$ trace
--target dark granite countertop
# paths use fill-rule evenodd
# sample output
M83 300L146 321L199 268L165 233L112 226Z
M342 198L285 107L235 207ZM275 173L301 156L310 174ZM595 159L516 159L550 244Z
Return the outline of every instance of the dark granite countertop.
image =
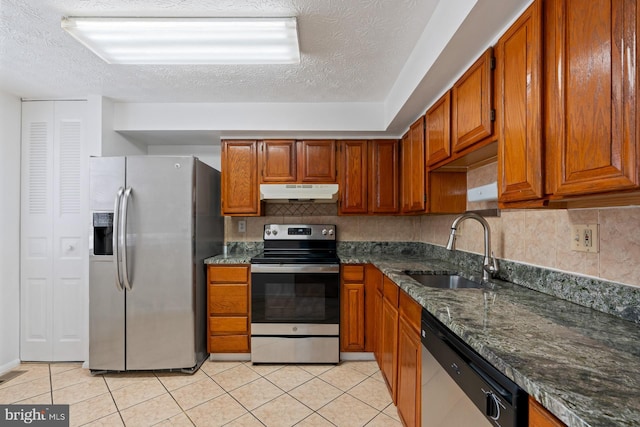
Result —
M372 263L409 295L446 325L486 359L525 390L570 427L597 426L640 426L640 329L638 324L524 287L500 280L493 280L482 289L443 290L422 286L403 272L410 270L434 274L457 273L473 280L480 280L480 264L477 272L462 271L457 265L438 259L412 255L357 253L342 251L338 253L343 264ZM253 253L241 253L236 255L218 256L204 260L208 264L225 264L248 263Z
M372 263L401 288L459 336L486 359L525 390L570 427L585 426L640 426L640 329L637 324L521 286L494 279L483 289L442 290L423 286L402 272L410 270L428 273L455 273L477 280L482 275L478 270L476 278L446 261L407 256L354 254L342 253L340 257L342 263Z

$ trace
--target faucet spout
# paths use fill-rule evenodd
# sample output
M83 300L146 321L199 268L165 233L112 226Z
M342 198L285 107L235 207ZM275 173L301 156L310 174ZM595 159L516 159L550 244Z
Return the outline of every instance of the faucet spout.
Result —
M484 249L483 272L483 281L487 281L499 271L499 267L491 249L490 227L485 218L478 214L471 212L465 212L454 219L449 237L446 247L447 250L455 250L455 243L457 228L459 223L467 219L474 219L479 222L483 226L484 234Z

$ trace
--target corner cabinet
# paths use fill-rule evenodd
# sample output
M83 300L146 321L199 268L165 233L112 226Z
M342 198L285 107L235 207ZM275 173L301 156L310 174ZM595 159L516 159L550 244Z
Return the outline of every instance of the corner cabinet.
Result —
M557 196L570 196L638 188L640 182L638 171L637 86L637 0L547 0L545 4L545 66L546 96L544 106L547 115L545 128L547 148L548 193Z
M233 141L222 141L221 160L221 182L222 214L230 216L259 216L261 212L261 204L259 194L258 176L259 172L258 163L258 142L253 140L235 140Z
M543 167L542 123L542 0L537 0L527 9L499 40L495 50L496 60L496 83L499 102L498 133L499 142L498 153L498 181L500 202L511 202L538 199L544 196Z
M207 348L209 353L249 353L250 346L250 267L246 265L209 265L207 270L208 288L207 300L208 318L207 330L208 334L208 343Z

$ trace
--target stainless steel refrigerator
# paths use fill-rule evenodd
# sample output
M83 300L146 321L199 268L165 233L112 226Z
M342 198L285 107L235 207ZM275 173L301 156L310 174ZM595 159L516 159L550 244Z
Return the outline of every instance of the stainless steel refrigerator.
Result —
M179 370L194 373L206 358L206 279L204 259L222 252L224 233L223 219L220 215L220 173L193 157L132 156L90 158L90 206L91 214L89 310L90 323L89 367L93 372L141 370Z

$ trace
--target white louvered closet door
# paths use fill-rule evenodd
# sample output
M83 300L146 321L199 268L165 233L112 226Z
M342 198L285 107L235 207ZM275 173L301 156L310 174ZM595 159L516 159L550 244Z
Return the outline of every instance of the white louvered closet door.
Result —
M88 242L88 210L86 205L87 171L84 138L84 101L43 101L23 103L21 225L21 361L62 361L85 360L87 342L86 333L87 315L86 311Z

